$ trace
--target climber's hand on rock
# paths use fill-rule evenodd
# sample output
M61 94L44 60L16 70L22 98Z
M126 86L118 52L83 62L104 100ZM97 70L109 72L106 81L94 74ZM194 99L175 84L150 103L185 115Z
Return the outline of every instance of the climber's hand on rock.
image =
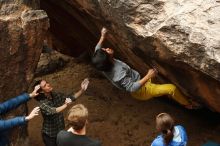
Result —
M154 69L149 69L147 74L148 78L153 78L156 74L156 70Z
M101 35L104 36L105 36L108 31L104 26L101 31Z

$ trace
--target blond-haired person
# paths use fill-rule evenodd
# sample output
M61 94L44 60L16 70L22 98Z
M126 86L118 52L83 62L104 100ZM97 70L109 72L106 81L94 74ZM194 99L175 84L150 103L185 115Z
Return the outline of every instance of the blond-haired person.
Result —
M101 146L101 144L99 141L93 140L86 136L86 128L88 121L88 112L87 108L83 105L82 104L78 104L74 106L69 110L67 120L68 118L69 125L71 126L67 131L63 130L58 133L57 138L57 145L60 146Z

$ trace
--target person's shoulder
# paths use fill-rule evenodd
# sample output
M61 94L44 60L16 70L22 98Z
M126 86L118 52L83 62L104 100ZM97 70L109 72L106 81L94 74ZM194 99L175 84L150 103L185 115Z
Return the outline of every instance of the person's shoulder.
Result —
M158 136L158 137L154 139L151 145L152 146L164 146L164 144L163 139L161 135Z
M92 138L85 136L87 137L89 141L89 145L87 146L101 146L101 142L100 141L95 139L90 139Z
M56 91L52 91L51 94L53 97L54 98L64 98L62 97L67 95L62 92Z
M69 132L65 131L66 130L61 130L57 135L57 139L63 139L69 137Z
M64 130L62 130L57 134L57 137L56 141L58 146L63 146L68 144L71 138L70 134L68 134L70 133Z
M182 129L183 129L185 128L181 125L176 125L174 126Z
M87 146L101 146L101 142L100 141L93 140L93 142Z
M126 63L118 59L115 59L114 57L114 62L119 64L128 65Z
M60 135L58 136L63 135L67 134L67 132L68 131L62 130L58 132L57 136Z
M61 92L55 91L51 91L51 95L54 96L58 96L62 94Z
M180 125L176 125L175 127L179 129L181 131L186 132L186 131L184 127Z
M180 132L181 137L183 142L187 142L188 140L187 132L186 131L184 127L180 125L177 125L174 127L178 128L178 129Z

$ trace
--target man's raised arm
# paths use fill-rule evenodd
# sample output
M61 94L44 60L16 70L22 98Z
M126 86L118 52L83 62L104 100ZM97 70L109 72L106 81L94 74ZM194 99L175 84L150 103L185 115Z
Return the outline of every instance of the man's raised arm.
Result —
M82 93L84 93L86 91L89 84L89 82L88 78L87 78L83 80L81 84L81 89L77 92L74 94L74 97L75 99L82 95Z

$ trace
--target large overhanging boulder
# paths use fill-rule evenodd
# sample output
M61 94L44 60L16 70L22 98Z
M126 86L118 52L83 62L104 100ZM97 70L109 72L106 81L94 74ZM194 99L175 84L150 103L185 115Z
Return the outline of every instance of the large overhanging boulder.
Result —
M26 1L10 0L4 0L0 2L0 81L0 103L14 96L18 95L27 90L33 78L33 74L37 65L40 56L43 43L47 30L49 26L49 20L45 11L41 10L34 10L33 8L39 7L39 3L36 1ZM15 129L16 132L13 132L13 137L12 141L13 145L24 145L24 140L27 136L26 130L25 126L24 128ZM10 118L18 115L26 115L26 106L24 105L10 113ZM23 144L18 144L20 140ZM8 114L5 118L7 119Z
M51 31L59 44L64 44L62 48L55 44L56 49L75 57L85 50L93 49L100 35L100 30L103 25L107 26L110 30L110 34L108 38L109 46L113 47L122 60L128 63L143 74L147 72L147 67L156 66L160 73L160 78L174 83L187 95L199 101L211 109L220 112L220 45L220 2L215 0L198 0L194 1L188 0L121 0L54 0L41 0L41 8L46 10L51 20Z

